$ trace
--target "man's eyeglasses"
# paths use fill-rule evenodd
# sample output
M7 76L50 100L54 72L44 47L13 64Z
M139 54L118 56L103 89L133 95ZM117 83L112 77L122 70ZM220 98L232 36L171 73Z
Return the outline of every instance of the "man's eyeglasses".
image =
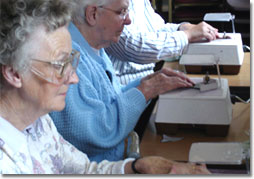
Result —
M78 51L74 50L73 49L71 53L65 60L51 61L44 61L36 59L32 59L32 61L34 61L33 65L31 67L31 71L36 75L42 78L51 83L58 84L56 85L62 84L67 81L74 72L75 72L79 62L80 53Z
M106 10L108 10L115 13L115 14L119 15L122 20L125 20L128 14L129 14L129 10L127 9L118 10L114 10L109 8L107 8L103 6L100 6L98 7Z

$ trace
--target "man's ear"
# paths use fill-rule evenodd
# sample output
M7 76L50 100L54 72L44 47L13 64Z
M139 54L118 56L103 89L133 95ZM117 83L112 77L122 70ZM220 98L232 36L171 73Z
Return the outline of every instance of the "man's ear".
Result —
M96 6L89 5L85 8L87 9L84 9L85 13L85 17L88 24L92 26L94 26L96 24L97 18L98 7Z
M20 88L22 86L21 77L13 68L13 67L8 66L4 65L2 65L2 74L6 81L13 86L17 88Z

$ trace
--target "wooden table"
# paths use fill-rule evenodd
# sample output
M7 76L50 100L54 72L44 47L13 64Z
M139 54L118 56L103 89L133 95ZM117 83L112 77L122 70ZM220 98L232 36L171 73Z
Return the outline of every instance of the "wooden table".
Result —
M229 86L236 87L249 87L250 85L250 53L248 52L249 53L244 53L244 58L243 63L240 69L240 72L236 75L221 75L222 78L227 78L229 83ZM163 67L171 67L171 68L179 70L184 71L184 67L181 65L179 65L178 61L176 62L165 62ZM188 74L189 77L200 77L205 75L202 75ZM212 78L216 78L219 76L215 75L208 75Z
M179 141L175 142L171 142L161 143L162 136L157 134L154 125L154 115L152 116L148 127L145 132L142 140L140 146L140 151L142 156L158 155L166 158L175 160L180 161L188 161L189 153L190 148L192 143L197 142L233 142L231 141L238 142L245 141L249 139L250 121L250 104L236 103L233 107L233 117L232 122L229 129L228 135L225 137L210 137L206 135L203 131L191 129L179 129L176 135L172 136L175 137L183 137L183 139Z
M238 103L233 104L233 117L227 137L210 137L206 135L203 131L191 129L179 129L176 135L172 137L183 137L183 139L179 141L175 142L171 142L161 143L162 136L156 134L156 130L154 124L154 118L156 111L156 106L150 121L148 127L145 132L142 140L140 146L141 155L144 156L157 155L162 156L166 158L175 160L180 161L188 161L188 156L190 148L192 143L197 142L238 142L245 141L250 139L249 132L250 134L250 104ZM228 78L229 86L240 87L250 87L250 53L245 53L243 64L238 75L222 75L222 78ZM163 66L169 66L174 69L180 69L184 68L177 63L179 62L166 62ZM202 75L187 75L190 77L199 77ZM210 76L213 77L213 75Z

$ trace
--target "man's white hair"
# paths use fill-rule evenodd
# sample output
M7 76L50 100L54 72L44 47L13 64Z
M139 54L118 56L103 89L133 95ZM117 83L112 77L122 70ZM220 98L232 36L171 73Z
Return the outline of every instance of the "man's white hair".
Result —
M72 14L72 19L76 22L80 23L81 24L85 22L84 17L85 19L85 10L88 5L90 5L103 6L112 2L116 0L73 0L74 4L73 3L74 7L74 10Z

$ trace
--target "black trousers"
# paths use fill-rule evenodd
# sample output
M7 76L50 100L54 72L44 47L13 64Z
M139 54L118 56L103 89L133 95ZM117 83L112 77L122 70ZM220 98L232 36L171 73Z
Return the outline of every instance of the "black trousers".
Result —
M149 121L151 115L158 99L158 97L157 97L153 99L152 100L145 110L144 110L139 119L134 129L134 130L139 136L140 142L141 142L143 135ZM154 70L155 71L157 71L161 69L164 63L164 61L159 61L161 62L157 62L155 67Z
M134 131L136 131L139 137L140 142L141 142L143 135L149 121L151 115L153 111L155 104L156 106L156 102L158 99L158 97L157 97L153 99L152 100L145 110L144 110L139 119L134 129Z

